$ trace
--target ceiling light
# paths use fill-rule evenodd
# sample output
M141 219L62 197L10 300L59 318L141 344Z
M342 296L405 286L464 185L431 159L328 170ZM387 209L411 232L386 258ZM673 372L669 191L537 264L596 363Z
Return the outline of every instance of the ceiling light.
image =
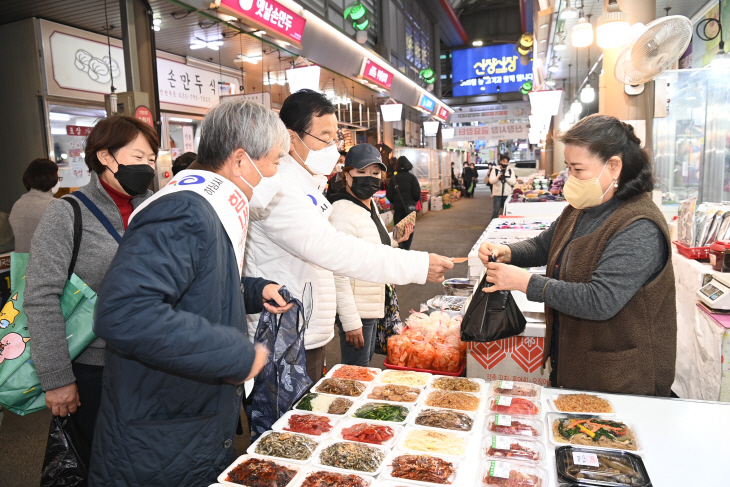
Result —
M483 41L479 40L476 40L472 42L472 45L475 47L479 47L483 45Z
M571 104L570 111L570 112L577 116L578 116L582 113L583 109L583 107L580 101L576 100Z
M566 0L566 8L563 9L560 13L559 19L574 19L578 17L578 11L574 7L570 6L570 0Z
M603 49L607 49L620 47L626 42L629 29L628 17L626 13L621 11L616 0L609 0L609 3L604 13L599 17L596 32L598 46Z
M279 78L277 82L278 85L283 86L287 84L286 78L282 77L283 78Z
M50 114L49 112L49 119L52 121L68 121L70 120L70 116L68 114L58 113L51 112Z
M226 22L230 22L239 20L237 18L233 16L220 13L218 13L218 18L223 21Z
M556 83L553 78L552 74L553 73L549 74L545 82L546 85L550 87L554 87Z
M563 119L559 125L559 130L562 132L566 132L570 129L572 125L571 124L567 119Z
M194 50L199 49L206 47L207 43L196 39L190 45L190 49Z
M63 127L52 127L51 130L51 134L54 135L67 135L66 129Z
M260 55L247 56L240 54L236 57L242 61L247 62L251 64L256 64L260 61L261 61L263 57L264 56Z
M583 88L580 93L580 101L585 104L592 103L595 99L595 91L592 86L588 85Z
M264 30L257 30L253 32L253 35L256 35L261 36L266 35L266 31Z
M212 41L210 42L206 42L206 47L212 50L216 50L215 51L219 50L219 47L223 45L223 42L221 41Z
M153 21L153 25L157 26L161 25L162 21L160 18L154 18Z
M713 57L710 65L711 69L716 70L725 70L730 69L730 55L723 50L717 52Z
M548 71L552 73L556 73L560 71L560 69L558 65L556 64L552 64L549 68L548 66Z
M192 123L194 119L190 118L174 117L169 117L168 119L169 121L187 123Z
M153 25L152 29L157 32L161 30L160 26L156 25Z
M593 43L594 35L592 26L583 14L583 10L581 9L580 17L577 23L572 27L571 34L571 40L573 47L580 48L589 46Z
M61 153L61 158L63 159L67 159L67 157L68 157L66 153Z
M554 45L553 48L556 51L562 51L567 49L567 46L563 39L560 39L559 42Z

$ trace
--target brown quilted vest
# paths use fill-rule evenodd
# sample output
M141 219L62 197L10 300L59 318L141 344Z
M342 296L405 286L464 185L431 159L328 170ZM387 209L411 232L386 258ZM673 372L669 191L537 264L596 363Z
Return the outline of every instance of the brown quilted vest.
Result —
M568 206L563 212L554 233L548 258L547 276L552 278L557 260L565 248L559 274L561 280L569 282L589 282L606 245L613 236L637 220L646 219L653 221L665 235L670 255L664 268L654 280L641 288L619 313L609 320L599 321L579 319L564 313L559 313L558 375L557 386L573 389L643 395L668 396L674 379L677 329L674 274L671 259L671 242L667 224L662 213L647 194L628 199L592 234L570 241L581 211ZM553 309L546 307L547 327L543 361L547 361L552 337Z

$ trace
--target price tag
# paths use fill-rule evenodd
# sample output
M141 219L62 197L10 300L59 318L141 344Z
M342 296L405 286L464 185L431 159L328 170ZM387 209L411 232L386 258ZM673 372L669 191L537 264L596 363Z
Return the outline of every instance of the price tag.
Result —
M499 388L502 389L510 390L514 388L514 382L512 381L500 381L499 384Z
M507 396L497 396L496 401L496 405L508 407L511 406L512 398Z
M512 439L507 437L499 436L492 436L492 448L499 450L510 450L511 448Z
M575 465L587 466L598 467L600 466L597 455L593 453L579 452L572 452L573 457L573 461Z
M499 426L504 426L511 427L512 423L512 419L510 415L497 414L496 416L495 414L495 424Z
M510 464L506 462L496 461L492 461L490 465L489 474L490 477L509 478L509 474L511 469Z

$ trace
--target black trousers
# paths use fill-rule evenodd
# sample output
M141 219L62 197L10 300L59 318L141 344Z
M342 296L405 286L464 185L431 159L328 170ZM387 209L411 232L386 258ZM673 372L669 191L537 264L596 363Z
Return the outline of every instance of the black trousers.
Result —
M405 218L407 214L405 210L394 210L394 224L397 224ZM399 243L399 249L410 250L411 245L413 240L414 233L412 233L409 238L409 239L403 242Z
M102 378L104 367L84 364L80 364L73 362L72 369L75 376L81 405L73 416L75 425L87 441L90 447L93 439L95 421L99 410L102 390Z

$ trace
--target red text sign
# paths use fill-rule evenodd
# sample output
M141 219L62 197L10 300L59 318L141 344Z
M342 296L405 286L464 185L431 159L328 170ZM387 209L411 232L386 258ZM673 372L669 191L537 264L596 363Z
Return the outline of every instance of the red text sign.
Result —
M449 116L449 111L444 107L439 105L436 115L437 118L442 120L445 121L447 120Z
M90 133L93 127L66 125L66 131L67 135L74 136L88 136Z
M392 73L376 63L366 58L363 63L363 66L360 73L363 78L376 84L389 90L391 87L394 75Z
M135 111L134 117L144 122L153 127L154 127L154 121L153 116L149 108L143 106L139 106Z
M286 40L300 45L306 22L304 18L296 14L275 0L220 0L220 7L235 17L240 17L251 22L265 30L269 33L270 31L280 35Z

